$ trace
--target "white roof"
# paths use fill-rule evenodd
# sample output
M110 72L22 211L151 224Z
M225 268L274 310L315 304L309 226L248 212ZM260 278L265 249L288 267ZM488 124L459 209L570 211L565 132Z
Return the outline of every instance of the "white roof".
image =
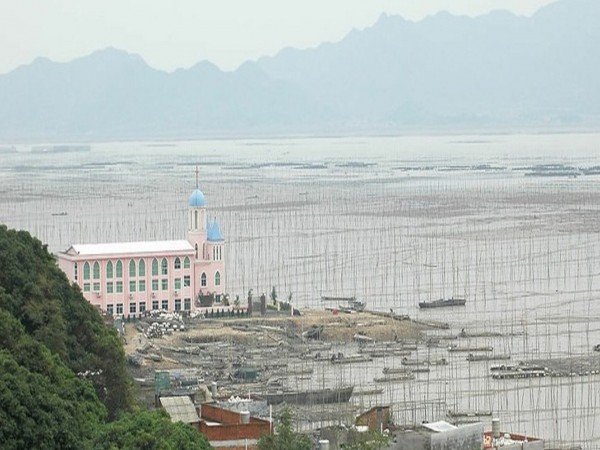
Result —
M443 432L452 430L457 429L457 427L447 422L443 421L436 421L438 422L427 423L423 423L422 426L429 429L430 430L436 432Z
M162 253L184 251L194 251L192 245L186 240L177 240L173 241L156 241L136 242L114 243L88 244L74 244L67 252L68 254L72 248L78 255L95 255L124 254L157 253Z

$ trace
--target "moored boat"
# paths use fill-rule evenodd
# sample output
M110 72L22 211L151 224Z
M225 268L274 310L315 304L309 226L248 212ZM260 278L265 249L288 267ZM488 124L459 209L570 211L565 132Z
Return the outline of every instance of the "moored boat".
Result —
M315 390L301 391L294 391L270 393L265 394L264 397L269 405L275 405L283 402L297 404L318 404L341 403L348 402L353 392L354 386L346 386L338 388L327 388Z
M466 302L466 299L456 298L452 298L448 299L441 299L429 302L418 302L419 308L434 308L445 307L460 306L464 306Z

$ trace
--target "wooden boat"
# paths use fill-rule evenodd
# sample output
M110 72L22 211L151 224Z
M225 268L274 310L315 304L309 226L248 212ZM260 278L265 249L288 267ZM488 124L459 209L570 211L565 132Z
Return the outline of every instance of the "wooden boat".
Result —
M405 357L401 361L403 365L412 366L417 366L422 365L426 366L435 365L447 365L447 361L445 358L441 358L436 360L410 360Z
M451 352L486 352L493 351L493 347L489 346L475 347L460 347L455 345L451 345L453 346L448 347L448 351Z
M404 373L400 373L389 375L387 375L383 377L378 377L374 378L375 383L376 382L387 382L408 381L413 380L415 379L415 375L411 372L408 372Z
M451 298L449 299L441 299L429 302L419 302L418 304L420 308L436 308L445 307L460 306L464 306L466 302L466 299L456 298Z
M491 355L481 354L477 354L469 353L466 358L466 360L470 362L485 361L508 360L510 359L510 355L501 354Z
M331 364L349 364L361 362L365 362L372 361L372 358L366 355L361 354L345 356L339 353L332 355L331 360Z
M404 367L384 367L382 371L384 375L385 374L389 374L408 373L412 373L411 369Z
M293 391L270 393L264 395L268 405L275 405L286 402L287 403L307 405L316 404L343 403L348 402L353 392L354 386L346 386L338 388L328 388L304 391Z
M517 370L515 371L497 371L492 374L492 379L518 379L523 378L546 377L546 370Z

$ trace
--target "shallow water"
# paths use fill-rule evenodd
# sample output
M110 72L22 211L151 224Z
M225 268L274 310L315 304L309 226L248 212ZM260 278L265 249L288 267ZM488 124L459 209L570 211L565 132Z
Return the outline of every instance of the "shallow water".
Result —
M600 175L530 177L534 166L554 163L583 170L600 164L600 134L558 135L414 136L409 137L175 142L165 147L143 142L93 144L90 152L62 154L30 154L30 146L19 146L17 154L0 154L0 222L32 232L56 253L73 243L184 238L187 197L195 185L194 166L200 167L200 186L206 195L210 215L218 218L227 243L227 287L232 296L244 299L248 290L269 293L274 285L282 299L290 296L298 307L322 308L321 295L353 295L366 300L369 308L451 323L452 332L494 330L511 336L468 339L470 345L492 345L497 353L511 354L511 361L592 354L591 347L600 341ZM515 380L491 380L488 367L499 362L467 363L464 354L420 347L416 357L449 358L449 366L432 367L430 374L418 374L416 381L383 385L383 396L352 400L363 406L392 402L397 422L442 419L447 410L490 410L501 419L505 429L592 448L600 446L599 375ZM370 388L384 366L400 365L400 357L316 371L310 383L326 378ZM452 296L467 297L466 307L420 311L417 302Z

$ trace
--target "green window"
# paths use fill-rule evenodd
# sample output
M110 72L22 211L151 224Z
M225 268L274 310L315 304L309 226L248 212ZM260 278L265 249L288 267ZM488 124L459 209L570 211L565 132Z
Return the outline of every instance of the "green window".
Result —
M138 273L140 277L145 276L145 262L143 259L139 261L138 272Z
M84 267L84 271L83 269L84 275L84 280L89 280L90 278L90 266L88 262L85 262Z
M113 282L107 282L107 289L106 287L107 293L113 293L114 291L114 287Z
M188 287L190 286L190 282L191 280L189 275L185 275L184 278L184 287Z
M108 261L106 267L106 276L108 279L112 279L113 277L113 265L112 261Z
M136 282L134 281L130 281L129 284L129 292L136 292Z
M168 279L163 279L161 280L162 288L163 291L168 290Z
M152 274L153 276L157 276L158 274L158 262L156 258L154 258L152 262Z
M191 310L191 300L190 298L186 298L185 300L184 298L184 310L188 311Z
M139 283L139 292L145 292L146 290L145 280L140 280Z
M181 261L179 257L176 257L174 261L174 268L177 270L181 269Z
M180 290L181 288L181 278L175 278L174 283L174 287L176 290Z
M122 278L123 276L123 265L121 260L118 260L116 264L116 278Z
M220 273L217 271L215 274L215 286L220 286Z
M136 267L135 262L132 258L129 263L129 277L135 277L136 275Z
M158 291L159 289L159 280L157 279L153 279L152 282L152 291Z
M204 273L201 274L200 283L202 287L206 287L207 285L207 278L206 273L202 272Z
M190 258L186 256L184 260L184 269L189 269L190 267Z
M89 292L90 290L90 283L84 283L83 288L84 292Z
M161 262L161 274L163 275L167 275L168 273L168 263L166 258L163 258Z
M93 276L94 280L98 280L100 277L100 266L98 262L96 261L93 266Z
M100 283L98 282L94 282L93 285L93 291L95 292L99 292L100 290Z
M117 281L116 284L116 292L118 293L122 293L123 291L123 282L121 281Z

